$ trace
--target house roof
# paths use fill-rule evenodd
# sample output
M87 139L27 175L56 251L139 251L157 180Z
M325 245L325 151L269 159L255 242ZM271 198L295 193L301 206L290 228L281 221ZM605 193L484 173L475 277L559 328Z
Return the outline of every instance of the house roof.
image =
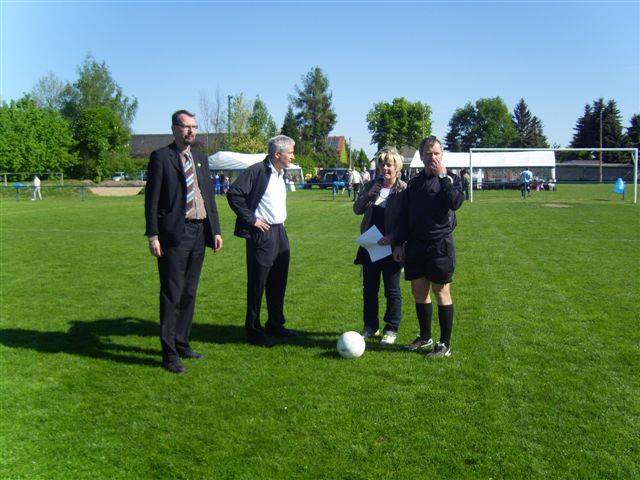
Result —
M333 148L337 151L340 156L345 146L345 137L343 136L330 136L328 137L327 138L327 145Z

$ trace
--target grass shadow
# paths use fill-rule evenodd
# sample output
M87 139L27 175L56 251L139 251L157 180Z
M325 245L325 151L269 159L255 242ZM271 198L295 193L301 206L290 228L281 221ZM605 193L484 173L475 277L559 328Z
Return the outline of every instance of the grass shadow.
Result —
M157 323L134 317L122 317L111 319L103 319L92 321L71 321L71 328L66 332L55 331L51 332L22 329L0 329L0 343L11 348L31 349L43 353L65 353L107 360L121 363L154 366L159 365L159 350L127 345L113 341L113 337L134 335L143 336L155 336L159 333ZM147 358L154 355L155 359Z
M72 321L68 332L52 331L41 331L17 328L0 329L0 344L17 349L28 349L43 353L64 353L134 365L159 366L161 357L159 345L157 349L140 347L118 341L118 337L137 336L141 337L158 338L160 325L156 322L134 317L121 317L109 319L101 319L90 321ZM238 326L207 324L193 324L191 341L216 344L242 344L246 343L244 326ZM322 348L328 350L334 349L336 340L339 336L339 332L320 332L298 331L299 338L274 338L276 344L291 345L309 348Z
M242 344L246 343L245 331L244 326L236 326L209 324L194 324L192 328L191 340L205 343L226 344L232 344L237 343ZM341 333L333 332L304 331L296 329L299 336L294 338L283 338L269 337L277 344L297 346L308 348L335 348L335 343Z

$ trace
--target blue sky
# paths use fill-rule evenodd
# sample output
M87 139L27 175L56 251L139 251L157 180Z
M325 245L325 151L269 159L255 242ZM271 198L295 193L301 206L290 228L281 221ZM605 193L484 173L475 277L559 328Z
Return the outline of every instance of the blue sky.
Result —
M431 105L434 134L443 137L454 110L480 98L501 96L511 111L520 98L524 98L533 114L541 118L548 141L567 147L584 106L601 97L617 101L625 129L632 114L640 112L640 2L451 1L447 2L411 1L234 1L0 1L0 95L3 101L19 98L50 71L64 81L77 81L77 70L87 53L107 65L126 95L138 98L139 108L133 127L134 133L169 133L170 114L180 107L198 112L198 99L201 91L213 98L217 89L222 97L240 93L250 100L259 95L280 127L294 88L311 68L319 66L328 77L338 121L332 133L352 138L353 145L374 154L365 116L375 103L401 97Z

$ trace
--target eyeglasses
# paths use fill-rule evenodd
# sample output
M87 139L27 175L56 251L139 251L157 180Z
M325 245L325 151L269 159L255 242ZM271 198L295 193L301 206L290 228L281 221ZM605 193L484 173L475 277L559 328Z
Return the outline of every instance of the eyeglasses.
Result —
M198 125L187 125L176 123L175 126L185 129L191 129L196 130L198 129Z

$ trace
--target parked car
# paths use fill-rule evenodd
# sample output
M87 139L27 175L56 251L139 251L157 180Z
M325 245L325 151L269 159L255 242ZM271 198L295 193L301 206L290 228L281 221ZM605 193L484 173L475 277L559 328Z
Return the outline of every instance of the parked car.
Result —
M131 180L130 176L125 172L115 172L115 174L110 178L114 181L129 180Z
M320 169L315 177L307 181L304 188L311 189L314 185L324 189L332 187L334 174L337 175L337 181L343 181L347 168L341 168L330 168Z

